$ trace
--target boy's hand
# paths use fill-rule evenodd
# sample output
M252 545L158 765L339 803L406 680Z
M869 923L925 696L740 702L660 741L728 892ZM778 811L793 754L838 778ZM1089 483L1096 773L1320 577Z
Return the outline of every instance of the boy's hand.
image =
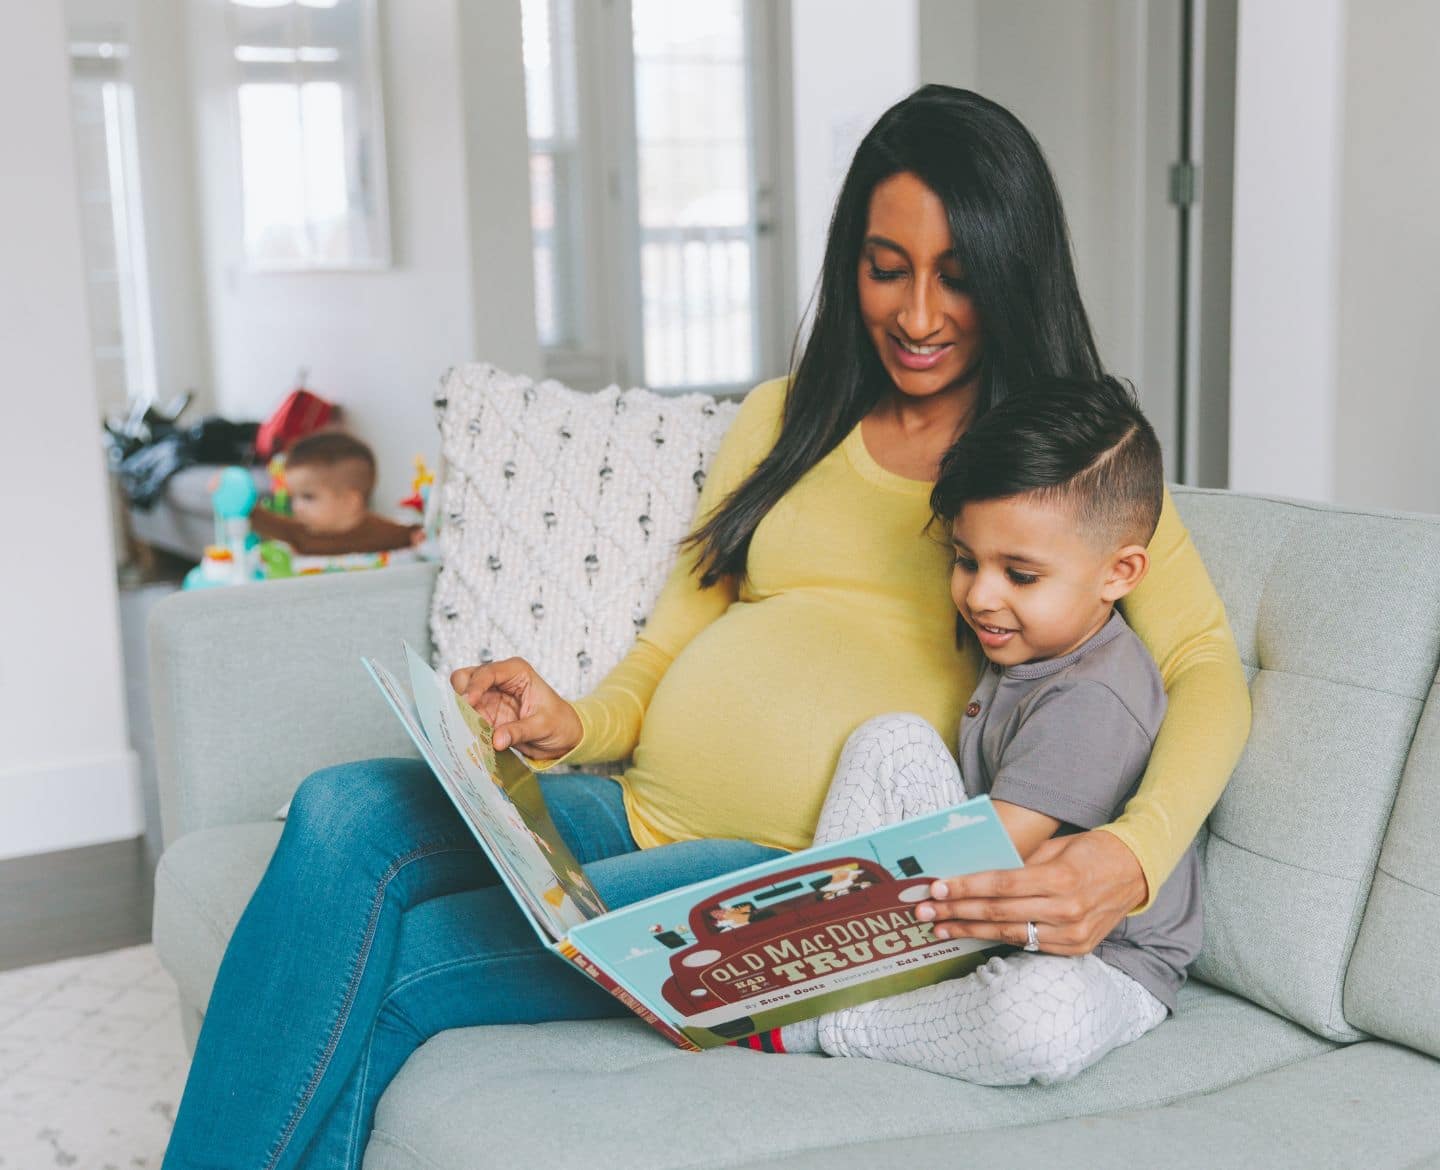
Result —
M457 670L450 676L453 689L494 726L493 745L497 751L513 747L528 757L542 761L559 759L580 743L583 729L575 709L554 691L528 662L520 658L511 658L482 666Z

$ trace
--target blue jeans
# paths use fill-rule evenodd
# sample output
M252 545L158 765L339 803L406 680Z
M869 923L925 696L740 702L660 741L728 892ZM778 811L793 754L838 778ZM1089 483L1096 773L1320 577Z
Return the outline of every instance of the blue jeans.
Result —
M423 762L373 759L320 771L301 784L274 857L231 938L217 977L164 1164L164 1169L352 1170L360 1165L380 1095L414 1049L442 1030L477 1025L625 1015L620 1004L543 947ZM628 829L618 783L598 776L563 775L541 778L552 819L608 905L616 907L779 855L777 851L742 840L696 840L640 851Z

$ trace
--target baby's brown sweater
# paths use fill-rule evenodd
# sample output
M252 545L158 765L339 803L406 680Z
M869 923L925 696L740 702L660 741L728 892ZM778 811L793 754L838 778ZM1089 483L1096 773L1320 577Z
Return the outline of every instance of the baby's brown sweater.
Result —
M373 513L367 513L362 521L348 532L337 534L316 534L310 532L293 516L283 516L257 506L250 518L253 531L262 539L285 541L300 555L341 555L351 553L370 553L411 548L413 535L421 526L400 524Z

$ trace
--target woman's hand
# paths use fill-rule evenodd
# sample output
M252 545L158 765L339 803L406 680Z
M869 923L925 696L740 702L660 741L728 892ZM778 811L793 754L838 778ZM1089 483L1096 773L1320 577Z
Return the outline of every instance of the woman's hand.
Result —
M579 744L583 729L579 718L572 705L558 695L528 662L520 658L511 658L482 666L457 670L451 676L451 684L459 695L491 723L494 729L493 746L498 750L514 747L528 757L543 761L561 758Z
M1128 847L1110 832L1092 831L1051 839L1036 848L1022 869L991 871L936 881L932 886L933 901L917 906L917 919L937 922L936 937L992 939L1022 946L1027 942L1027 922L1034 922L1040 951L1060 955L1088 954L1134 908L1144 901L1148 890L1144 873Z

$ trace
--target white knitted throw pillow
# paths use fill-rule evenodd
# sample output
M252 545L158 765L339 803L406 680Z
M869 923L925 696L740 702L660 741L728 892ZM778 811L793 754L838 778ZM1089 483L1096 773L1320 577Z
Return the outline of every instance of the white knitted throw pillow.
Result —
M483 363L451 370L436 397L443 464L440 544L443 562L432 604L431 625L439 667L445 671L517 655L528 659L561 694L572 698L588 692L621 659L644 624L691 524L706 467L738 407L703 395L667 396L640 389L580 393L553 381L533 382Z

